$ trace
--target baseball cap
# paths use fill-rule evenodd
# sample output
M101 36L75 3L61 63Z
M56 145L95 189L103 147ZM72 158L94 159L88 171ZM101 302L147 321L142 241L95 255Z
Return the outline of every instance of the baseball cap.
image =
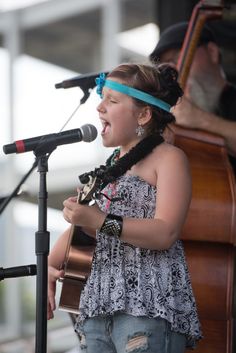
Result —
M182 45L187 31L188 26L188 22L181 22L173 25L169 27L162 32L159 40L155 48L149 57L151 61L152 60L159 58L162 53L169 49L174 49L181 48ZM207 25L204 25L199 41L198 45L206 44L207 43L211 41L216 43L216 40L212 31Z

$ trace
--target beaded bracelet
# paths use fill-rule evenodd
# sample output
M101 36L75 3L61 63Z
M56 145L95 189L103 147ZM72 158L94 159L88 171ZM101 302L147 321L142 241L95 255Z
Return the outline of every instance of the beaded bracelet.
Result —
M120 216L112 214L107 214L107 215L100 229L100 232L107 234L109 236L114 236L119 238L121 236L123 225L123 218Z

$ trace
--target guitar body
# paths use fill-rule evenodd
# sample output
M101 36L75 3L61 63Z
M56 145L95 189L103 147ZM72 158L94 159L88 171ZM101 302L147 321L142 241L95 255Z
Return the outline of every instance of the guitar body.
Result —
M83 290L85 284L90 273L91 266L94 252L96 244L95 240L84 233L82 231L78 226L73 227L73 232L68 250L64 267L65 274L62 280L62 287L60 299L59 304L59 309L73 313L78 314L79 303L81 291Z
M72 225L69 240L67 246L66 254L64 263L62 267L64 270L64 277L60 280L62 284L61 294L59 302L59 309L75 314L78 314L79 304L81 292L82 291L90 273L93 257L96 244L96 240L84 233L80 227ZM78 197L78 203L87 204L94 198L94 193L98 185L98 179L93 179L91 178L80 193Z

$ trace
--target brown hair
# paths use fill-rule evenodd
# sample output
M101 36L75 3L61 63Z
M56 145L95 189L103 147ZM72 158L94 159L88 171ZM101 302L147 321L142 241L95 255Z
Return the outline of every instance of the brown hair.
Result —
M118 66L110 72L107 78L117 78L121 80L123 84L125 84L129 86L140 90L164 101L174 107L178 99L184 94L177 81L178 75L176 70L171 66L167 64L151 65L127 63L128 64L122 64ZM149 125L149 134L161 134L168 124L175 121L173 114L153 105L134 98L132 98L137 105L142 106L150 106L152 109L152 119Z

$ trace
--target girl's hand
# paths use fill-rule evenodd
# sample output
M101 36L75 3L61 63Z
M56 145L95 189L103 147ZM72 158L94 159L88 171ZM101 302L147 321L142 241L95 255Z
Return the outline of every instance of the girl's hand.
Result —
M92 206L84 205L77 203L77 197L70 197L63 202L64 207L63 211L63 215L66 221L72 224L80 226L83 228L90 228L94 230L99 229L100 229L104 221L106 214L100 210L98 206L96 204Z
M53 312L56 308L55 293L56 295L56 281L60 278L64 276L64 272L63 270L59 270L51 266L49 266L48 269L48 298L47 315L47 319L49 320L53 318L54 316Z

